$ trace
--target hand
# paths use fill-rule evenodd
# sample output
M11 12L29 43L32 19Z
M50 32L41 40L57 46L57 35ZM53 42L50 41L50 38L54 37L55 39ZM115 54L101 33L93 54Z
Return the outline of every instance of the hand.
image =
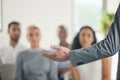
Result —
M55 61L62 62L69 60L69 54L70 50L67 48L59 46L50 46L54 49L56 50L52 52L44 52L43 55L44 56Z

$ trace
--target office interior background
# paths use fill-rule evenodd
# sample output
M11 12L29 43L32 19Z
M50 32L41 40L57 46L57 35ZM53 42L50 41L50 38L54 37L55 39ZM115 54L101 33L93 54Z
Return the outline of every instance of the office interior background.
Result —
M101 30L102 26L101 20L103 19L103 13L106 12L111 13L115 13L120 1L120 0L2 0L2 20L1 18L2 29L0 32L0 47L1 47L8 44L9 42L9 37L7 32L8 28L8 23L12 21L17 21L21 23L22 34L20 39L20 43L29 48L29 44L26 38L26 34L27 28L30 24L34 24L40 27L42 35L41 47L45 49L49 49L51 44L58 44L59 40L57 36L57 29L59 25L63 25L67 28L69 35L68 33L68 37L67 41L70 43L72 42L73 38L82 26L86 25L90 25L96 32L98 41L102 40L105 36L103 31ZM117 53L116 55L112 57L112 70L111 79L114 80L115 80L116 76L117 62Z

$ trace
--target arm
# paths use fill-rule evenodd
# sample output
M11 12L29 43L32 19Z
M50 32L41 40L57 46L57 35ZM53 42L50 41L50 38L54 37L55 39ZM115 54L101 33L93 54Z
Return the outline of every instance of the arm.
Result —
M56 68L55 62L51 61L50 62L50 68L49 77L48 75L49 80L58 80L58 76L57 78L58 75L57 70L57 66Z
M120 50L120 3L118 9L119 10L117 10L114 21L111 26L111 28L106 38L100 42L88 48L79 49L70 51L70 55L69 56L73 66L75 66L85 64L90 62L95 61L99 59L105 58L111 56L112 56Z
M70 65L70 69L72 77L72 80L80 80L80 76L77 68L76 67L72 67L71 63Z
M101 80L111 80L111 57L103 59L102 60L102 72L103 78L102 76L103 79Z
M22 65L23 65L22 61L22 57L21 53L20 53L17 58L16 65L15 78L14 80L23 80L23 72Z

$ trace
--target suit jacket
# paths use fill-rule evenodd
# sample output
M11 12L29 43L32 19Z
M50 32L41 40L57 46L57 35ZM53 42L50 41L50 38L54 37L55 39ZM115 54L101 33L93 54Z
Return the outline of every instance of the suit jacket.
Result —
M119 50L120 52L120 4L119 2L119 6L115 15L115 17L114 21L111 26L111 28L106 38L100 42L96 44L93 45L93 46L86 48L79 49L70 51L70 59L73 66L81 65L84 64L94 61L104 58L111 56L112 56L118 52ZM117 76L117 80L120 80L120 54L119 52L119 56L118 69Z

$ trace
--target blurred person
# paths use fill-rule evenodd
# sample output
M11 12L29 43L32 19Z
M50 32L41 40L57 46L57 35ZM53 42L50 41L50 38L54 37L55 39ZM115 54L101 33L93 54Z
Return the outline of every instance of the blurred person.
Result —
M19 53L27 48L24 47L24 46L19 43L19 41L21 34L21 26L19 22L13 21L9 23L8 26L8 33L10 38L9 43L9 44L1 48L0 49L0 59L2 64L1 63L0 70L2 74L2 65L6 64L11 64L15 66L16 58L18 54ZM7 77L7 74L6 75Z
M24 50L26 49L23 45L19 44L19 40L21 35L21 27L19 22L13 21L14 22L10 22L8 26L8 33L10 38L9 43L8 45L1 48L0 51L0 57L2 61L3 64L15 64L16 62L16 58L18 54L19 53Z
M84 65L76 67L72 67L72 64L71 67L72 76L73 80L112 80L110 79L111 77L111 56L110 58L106 58L102 60L100 60ZM72 50L83 48L88 47L96 43L97 43L96 34L95 36L95 31L89 26L84 26L84 28L83 26L75 37L73 41L72 48Z
M33 25L32 25L28 27L27 34L27 38L30 44L30 46L31 48L20 53L18 56L16 65L17 65L16 69L16 73L15 78L14 80L58 80L57 77L57 69L54 62L42 56L41 54L47 50L42 49L40 45L39 46L41 39L41 34L40 30L37 26Z
M113 23L112 22L111 27L106 37L106 38L99 42L89 47L85 48L78 49L74 50L69 50L68 48L60 46L52 46L53 50L54 49L56 50L53 52L44 52L43 55L44 56L55 61L61 62L70 60L73 66L77 66L86 64L92 62L105 58L112 56L118 53L119 55L118 65L117 72L117 79L115 80L120 80L120 75L119 77L120 73L120 32L119 34L120 30L120 2L118 8L119 9L117 9Z
M59 46L64 46L62 47L70 48L70 46L68 42L67 43L67 38L68 34L67 29L62 25L61 24L58 28L58 36L60 43L59 41ZM58 71L58 76L59 80L64 80L64 73L66 73L69 69L69 63L67 62L59 62L57 63Z
M61 24L58 28L58 36L60 41L59 45L62 46L67 47L65 48L70 48L70 46L68 42L67 41L68 33L66 28L62 25Z
M18 55L18 53L26 49L23 45L19 44L19 40L21 35L21 27L19 22L13 21L14 22L10 22L8 26L8 33L10 38L9 43L8 45L1 48L0 50L0 54L1 62L4 64L15 64L17 55Z

